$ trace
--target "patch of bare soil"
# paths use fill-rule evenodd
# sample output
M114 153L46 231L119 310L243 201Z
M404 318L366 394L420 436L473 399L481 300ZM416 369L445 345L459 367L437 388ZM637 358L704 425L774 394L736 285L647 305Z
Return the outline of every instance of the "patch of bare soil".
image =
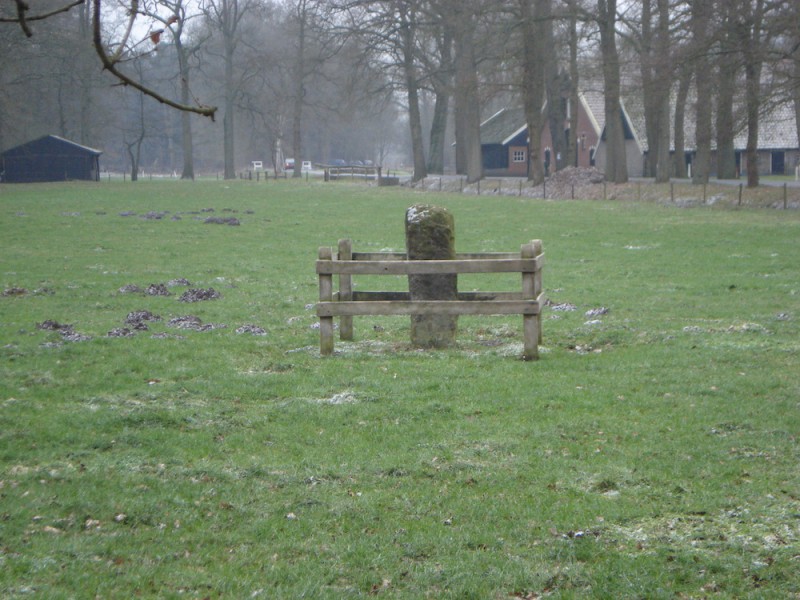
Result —
M135 284L126 284L118 289L118 292L122 294L141 293L144 291L137 285Z
M149 284L144 293L151 296L170 296L171 294L167 288L165 284L160 283L156 284Z
M5 289L2 293L2 297L22 296L27 294L28 290L24 288L18 287L13 287Z
M78 342L92 340L91 336L90 336L76 332L71 324L61 324L54 320L46 320L40 323L37 323L36 327L41 330L58 332L61 336L62 340L68 342ZM57 346L61 344L50 342L47 346Z
M161 321L162 317L154 314L147 310L141 310L139 311L133 311L128 314L125 321L127 324L131 325L135 328L141 329L141 325L145 325L144 330L148 327L144 324L147 322L154 322Z
M212 288L203 289L201 288L194 288L188 290L182 294L178 301L182 302L191 303L218 299L222 297L220 293Z
M194 315L186 315L173 318L167 322L167 326L181 329L185 329L203 332L218 329L228 328L226 324L208 323L204 324L200 318Z
M136 332L126 327L121 328L117 328L113 329L107 333L107 337L132 337L136 335Z
M112 329L106 333L106 337L117 338L131 338L143 331L149 331L153 323L163 322L163 317L148 310L143 309L129 312L120 326ZM36 324L36 328L43 331L57 332L63 341L49 341L41 344L45 347L60 347L64 341L73 342L91 340L90 336L76 332L73 325L49 319ZM171 318L164 326L171 328L202 332L228 328L226 323L204 323L198 316L190 314ZM136 284L128 284L118 289L119 293L137 293L145 295L158 296L171 295L167 287L191 286L190 280L181 277L173 279L166 283L150 284L145 291ZM212 288L195 288L187 290L181 297L180 302L197 302L222 298L221 294ZM266 330L256 324L243 324L235 330L236 334L247 334L257 336L264 336L268 334ZM185 336L167 332L157 332L150 335L154 339L185 339ZM24 295L23 292L11 292L7 296ZM23 288L8 288L12 290L20 290Z
M192 286L189 280L185 278L177 278L169 281L165 284L169 287L188 286Z
M260 327L255 325L250 324L246 324L236 329L235 332L238 334L249 334L259 336L267 336L267 331Z
M56 331L61 332L68 331L72 331L73 327L71 324L62 324L54 320L47 320L36 324L36 327L41 330L50 331Z
M53 295L55 292L51 287L44 287L31 290L21 287L11 287L4 290L0 295L3 297L20 297L30 295L38 296L45 295Z
M191 284L189 280L185 278L176 278L170 280L166 283L151 283L144 289L136 284L126 284L118 289L118 293L123 294L143 294L151 296L170 296L171 294L168 288L177 287L189 287Z
M235 217L210 217L202 221L206 224L223 224L231 226L240 226L240 221Z
M133 217L137 216L143 220L155 221L164 220L169 216L170 220L175 221L181 221L183 215L197 215L193 218L207 224L220 224L232 226L241 226L240 220L235 217L208 217L204 218L200 215L217 212L211 206L200 210L184 211L173 214L168 211L151 211L141 214L129 210L118 213L120 217ZM223 208L221 212L230 213L238 213L237 210L230 208ZM254 210L247 210L243 213L250 215L255 214Z

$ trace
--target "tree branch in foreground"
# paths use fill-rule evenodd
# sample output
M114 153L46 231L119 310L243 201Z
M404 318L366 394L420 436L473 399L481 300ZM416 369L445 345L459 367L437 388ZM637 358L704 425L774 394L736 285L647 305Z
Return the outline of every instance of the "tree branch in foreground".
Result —
M119 53L115 54L114 58L108 56L103 43L101 23L101 0L94 0L93 23L93 45L105 69L119 80L123 85L130 86L142 93L151 97L161 103L181 111L190 112L211 118L213 121L217 108L203 105L195 106L180 103L172 100L147 87L138 81L128 76L117 68L119 60ZM136 17L136 11L131 11L129 18L131 23Z

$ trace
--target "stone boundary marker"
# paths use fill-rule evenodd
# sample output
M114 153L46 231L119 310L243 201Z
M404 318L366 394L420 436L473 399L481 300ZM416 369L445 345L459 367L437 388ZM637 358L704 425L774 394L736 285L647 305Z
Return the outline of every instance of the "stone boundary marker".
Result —
M406 253L382 252L353 252L351 239L341 239L337 248L320 246L316 268L319 279L319 302L316 307L320 322L320 352L323 357L334 354L334 317L340 317L340 340L353 340L352 317L376 315L502 315L519 314L523 316L524 360L534 360L539 358L538 346L542 341L541 312L545 300L542 287L542 273L544 258L541 240L534 240L522 245L519 253L457 253L452 260L409 260ZM392 275L396 276L501 273L521 273L521 292L457 292L457 300L412 300L410 292L353 291L352 277L356 275ZM338 275L339 290L333 291L333 275Z
M405 231L407 255L408 260L451 260L456 258L454 216L445 208L424 204L418 204L407 209L405 217ZM411 343L416 348L446 348L455 345L458 315L426 314L412 314L411 319ZM458 300L457 273L445 274L408 274L410 301L439 300Z

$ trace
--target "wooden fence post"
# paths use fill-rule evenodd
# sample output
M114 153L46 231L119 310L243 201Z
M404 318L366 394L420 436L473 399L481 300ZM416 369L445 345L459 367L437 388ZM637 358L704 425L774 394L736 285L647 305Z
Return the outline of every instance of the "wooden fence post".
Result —
M537 315L523 315L523 329L524 345L523 360L535 360L539 358L538 345L541 341L541 309ZM522 299L537 299L541 291L541 269L534 272L522 272ZM521 258L534 258L542 252L542 245L541 240L535 240L521 246L520 254Z
M339 274L339 300L344 301L352 301L352 276L349 274ZM353 316L341 316L339 322L340 339L346 341L353 341ZM340 239L338 243L338 260L352 260L352 241L349 239Z
M320 317L320 354L323 356L328 356L333 354L334 346L333 329L333 316L327 317ZM319 274L319 298L320 302L331 302L333 290L332 279L332 274ZM320 247L318 256L320 260L332 260L332 251L330 247Z

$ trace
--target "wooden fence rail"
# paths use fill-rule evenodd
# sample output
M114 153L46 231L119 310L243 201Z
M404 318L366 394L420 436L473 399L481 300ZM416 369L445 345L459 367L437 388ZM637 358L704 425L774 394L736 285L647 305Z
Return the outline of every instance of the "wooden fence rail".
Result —
M544 304L542 285L542 271L544 260L541 240L535 240L522 245L519 253L459 253L454 260L407 260L405 253L380 252L376 253L353 252L351 239L339 240L337 251L330 247L320 247L315 269L319 277L319 302L316 307L320 322L320 351L323 356L334 354L334 317L340 317L339 329L341 340L353 340L352 317L357 316L384 315L504 315L519 314L523 316L524 360L538 359L538 345L542 342L541 311ZM522 287L521 292L458 292L458 300L440 301L411 300L409 292L367 291L353 291L352 275L412 275L506 273L521 273ZM333 275L338 275L339 290L334 292Z

